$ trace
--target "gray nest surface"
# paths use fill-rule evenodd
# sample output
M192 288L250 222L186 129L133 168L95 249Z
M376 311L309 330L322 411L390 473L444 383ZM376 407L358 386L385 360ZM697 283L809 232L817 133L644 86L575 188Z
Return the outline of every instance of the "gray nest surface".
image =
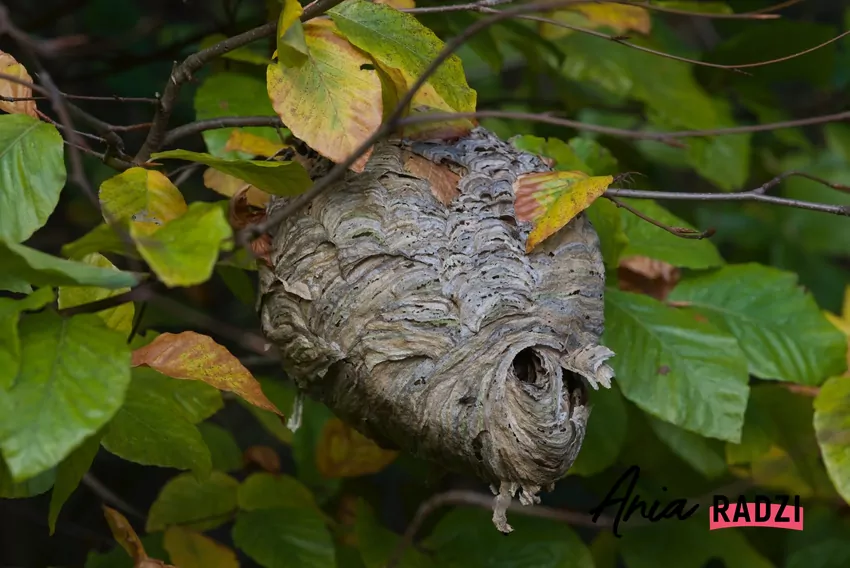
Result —
M501 531L510 532L504 513L517 490L524 505L539 502L538 491L550 488L572 465L583 442L589 411L587 387L609 386L613 373L605 361L614 354L598 343L603 327L604 269L597 235L583 213L527 255L524 247L531 225L515 219L513 185L519 175L551 169L538 157L518 150L480 127L456 142L405 142L377 144L364 171L347 177L272 231L271 268L261 267L260 312L264 333L279 349L285 370L301 390L328 405L338 416L385 448L402 449L455 471L470 472L490 483L495 495L494 522ZM447 204L435 197L436 189L404 168L408 151L459 173L456 196ZM269 212L285 206L287 199L274 199Z

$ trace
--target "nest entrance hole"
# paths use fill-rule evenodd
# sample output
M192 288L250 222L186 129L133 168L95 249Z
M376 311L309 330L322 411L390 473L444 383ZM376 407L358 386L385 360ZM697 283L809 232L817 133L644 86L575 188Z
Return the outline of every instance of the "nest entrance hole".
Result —
M529 347L520 351L515 357L512 363L514 374L519 381L531 385L540 386L544 379L544 371L541 359L533 347ZM578 393L580 404L587 404L589 396L588 391L589 386L586 379L576 372L563 368L563 379L564 391L571 394Z

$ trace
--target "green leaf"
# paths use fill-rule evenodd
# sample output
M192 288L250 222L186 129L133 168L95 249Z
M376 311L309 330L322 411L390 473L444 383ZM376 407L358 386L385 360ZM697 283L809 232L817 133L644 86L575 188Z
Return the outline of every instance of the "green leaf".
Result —
M181 415L193 424L199 423L210 417L223 408L223 399L220 391L216 388L201 381L177 379L166 376L153 369L145 367L133 368L132 373L135 381L146 388L151 389L168 397L176 403Z
M653 4L662 7L696 13L727 14L733 13L732 8L724 2L710 1L701 1L662 0L658 0Z
M515 531L507 538L492 527L491 513L475 509L463 508L452 510L440 519L433 531L423 543L428 548L434 551L434 556L437 566L473 568L495 566L502 568L525 568L531 566L538 568L593 568L593 561L590 552L581 540L566 524L517 516L510 518Z
M137 277L130 273L102 268L53 256L23 245L0 241L0 264L7 273L14 275L36 286L94 286L111 289L132 287L138 284Z
M243 463L242 452L232 434L224 428L210 422L205 422L197 425L206 445L210 451L213 470L227 472L239 470L243 467Z
M737 442L740 437L749 392L746 360L735 338L688 314L667 306L647 296L607 288L605 296L606 329L602 342L616 354L611 363L624 396L654 416L704 436Z
M230 72L214 74L208 77L198 89L194 101L197 120L202 120L234 116L275 116L267 93L265 81L253 76ZM225 149L227 142L235 128L206 130L202 134L210 154L218 158L248 159L254 157L246 152L229 151ZM280 143L280 137L274 127L245 127L240 130L265 138L273 142ZM284 136L289 132L285 129L281 129Z
M136 242L141 255L162 282L169 287L197 285L207 281L211 277L220 249L231 247L232 230L221 207L215 203L193 202L185 214L159 228L151 233L136 229L136 225L131 225L131 234Z
M63 140L56 127L24 114L5 114L0 117L0 241L19 242L27 240L36 230L44 225L58 203L60 193L66 181Z
M291 409L296 398L296 390L293 385L279 381L267 379L262 377L257 377L263 392L272 403L286 414ZM241 399L237 399L239 403L250 411L265 428L279 440L285 444L291 444L293 440L293 432L287 428L281 417L270 411L259 408Z
M89 470L100 447L103 431L100 431L88 438L61 462L56 469L56 481L52 492L49 510L48 519L50 534L53 535L61 508L77 487L85 474Z
M119 222L134 221L164 224L184 214L187 209L186 202L177 187L161 172L134 166L104 181L99 188L99 199L106 222Z
M364 0L349 0L328 11L344 36L357 47L370 54L380 66L399 71L409 88L442 50L444 44L432 31L424 26L413 16L382 4L377 4ZM468 86L461 61L453 54L431 77L427 82L451 109L460 112L475 111L477 93Z
M710 479L718 477L726 473L725 449L723 443L717 440L707 439L669 423L650 417L649 422L655 434L681 458L705 477Z
M590 393L590 402L592 409L588 423L584 441L578 457L568 473L586 476L590 476L600 472L612 465L617 459L626 436L627 420L626 409L616 382L610 389L601 389Z
M54 485L56 478L56 471L52 469L47 470L35 476L23 481L17 482L13 480L11 473L1 456L0 458L0 499L23 499L33 497L45 493Z
M0 391L0 449L15 480L27 479L56 465L112 418L122 403L130 380L130 353L123 336L107 328L97 315L83 314L65 319L50 311L25 317L19 326L21 345L21 365L13 386L5 392Z
M161 531L172 525L179 525L202 531L213 529L228 521L237 510L237 493L239 482L224 473L213 471L210 476L202 480L190 473L185 473L172 478L162 489L150 509L145 530L149 532Z
M622 208L620 212L625 233L629 241L628 245L622 253L623 258L631 256L645 256L667 262L675 266L696 269L703 269L722 265L724 262L713 244L708 240L683 239L647 222ZM669 226L693 229L694 227L651 200L623 199L627 204L651 218Z
M14 382L20 366L21 350L20 338L18 332L18 323L22 312L38 310L54 300L54 296L52 288L41 288L20 300L13 300L9 298L0 298L0 389L8 389Z
M841 374L846 368L847 339L824 317L811 295L798 286L795 274L752 263L725 267L710 274L684 280L670 293L669 300L688 303L689 309L704 316L715 325L736 337L749 362L749 372L763 379L775 379L816 386L828 376Z
M312 182L307 172L300 163L293 161L235 160L217 158L209 154L200 153L183 150L171 150L152 154L153 159L168 158L179 159L204 164L224 173L238 178L272 195L285 196L293 196L298 195L310 188Z
M401 537L379 523L372 509L361 497L356 503L355 532L362 560L365 568L383 568L387 566L399 543ZM407 546L398 565L404 568L431 568L437 565L417 548Z
M752 388L740 444L727 444L726 449L727 462L760 486L799 495L805 498L813 497L828 500L837 498L835 491L821 460L817 445L811 443L817 434L814 425L815 412L811 399L798 395L778 386L765 384Z
M58 307L62 309L81 305L101 300L127 292L131 288L122 288L110 290L104 288L63 286L58 289ZM131 301L123 304L97 313L109 328L128 334L131 329L135 311L134 305ZM118 270L108 259L97 253L93 253L79 260L86 264L112 270Z
M306 568L336 568L335 548L330 534L321 515L310 507L297 509L287 508L285 509L265 509L247 512L240 511L232 531L233 543L255 561L266 568L288 568L294 566Z
M596 231L600 241L600 245L605 265L612 268L616 268L623 253L630 242L624 231L624 222L620 212L615 204L607 199L596 199L586 211L587 216Z
M114 229L105 223L102 223L78 239L62 246L62 255L70 259L78 260L90 254L109 252L139 258L135 248L121 238Z
M313 495L308 488L295 478L287 475L274 475L267 473L255 473L249 477L239 486L238 497L239 508L248 511L264 509L291 508L311 508L319 510Z
M705 517L707 508L702 508L696 515L683 522L676 519L662 521L652 525L632 530L624 530L621 545L622 558L628 568L657 568L661 566L676 566L676 568L703 568L712 559L719 559L728 568L773 568L773 564L758 552L747 540L742 533L730 530L708 531L706 526L707 522Z
M814 404L814 425L818 441L829 476L839 493L845 501L850 502L850 377L832 377L822 385Z
M618 169L618 163L609 150L601 145L592 138L584 137L575 137L569 140L569 145L575 154L591 171L593 175L612 175L617 173Z
M127 393L126 401L110 423L102 444L110 452L127 460L142 464L193 470L201 474L207 474L211 469L211 457L200 433L186 414L187 410L175 400L173 390L162 386L162 382L150 381L148 374L156 371L138 368L133 370L133 378Z
M582 160L571 146L557 138L546 138L530 135L521 135L510 139L511 144L519 149L530 153L549 158L555 161L554 169L561 171L581 171L589 175L594 175L593 169Z

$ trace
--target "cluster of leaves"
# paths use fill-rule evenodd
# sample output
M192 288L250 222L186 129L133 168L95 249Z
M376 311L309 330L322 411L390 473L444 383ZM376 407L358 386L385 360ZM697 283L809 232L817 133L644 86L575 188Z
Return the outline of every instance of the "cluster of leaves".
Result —
M40 251L34 240L69 193L62 134L24 84L0 80L0 143L0 285L0 365L0 498L29 498L50 492L50 529L101 449L133 463L185 470L168 481L149 510L141 540L121 513L107 508L106 517L122 550L89 556L87 567L176 565L180 568L240 565L232 545L261 566L386 566L401 538L383 524L374 501L343 482L414 463L376 446L317 404L305 401L303 423L295 433L280 421L297 396L288 382L255 377L228 348L194 331L137 333L141 312L133 294L157 281L169 289L195 290L218 277L249 306L255 259L235 243L235 231L256 217L272 196L295 197L313 185L303 163L287 155L293 136L333 162L344 162L377 131L442 48L477 17L467 12L412 15L413 1L346 0L305 23L299 1L271 2L277 29L273 55L256 43L225 53L193 93L195 120L265 117L283 126L211 126L201 132L206 150L170 149L101 180L96 198L102 215L82 237L62 243L61 256ZM699 495L738 477L757 487L798 494L819 507L806 515L807 537L785 541L788 567L808 562L814 549L847 559L850 527L836 519L836 501L850 502L850 376L847 372L850 329L850 287L838 309L847 274L832 259L848 260L848 221L805 211L699 205L674 210L651 200L601 198L626 171L643 171L654 188L686 183L726 192L741 190L749 180L796 169L840 183L850 182L850 128L837 123L819 129L825 149L800 129L688 139L681 148L647 138L632 144L588 134L565 137L551 127L483 118L482 124L553 164L554 172L521 177L515 186L517 215L534 226L527 244L529 252L584 210L599 234L607 275L604 343L614 351L615 387L592 394L594 407L582 453L569 473L601 496L626 465L642 467L641 494ZM832 26L784 20L727 24L731 38L700 54L678 38L662 13L617 3L587 3L551 11L546 22L508 19L479 33L431 75L400 115L474 111L494 104L477 93L504 95L511 110L533 110L541 99L588 124L642 133L734 127L746 115L766 123L787 118L772 89L789 78L838 95L847 86L846 55L833 45L745 77L647 53L575 30L638 34L629 41L641 47L727 64L809 47L834 35ZM510 540L493 531L486 511L459 508L440 517L416 548L406 548L399 566L613 566L619 555L628 566L700 565L719 556L730 565L769 566L773 541L754 541L730 530L711 534L694 522L635 528L620 542L604 531L588 547L570 527L551 520L519 518ZM295 475L284 474L276 451L266 446L244 447L214 421L229 399L244 407L294 457ZM159 168L166 159L206 165L202 184L213 191L187 204L186 192ZM784 196L850 205L849 197L798 177L781 184ZM405 124L407 137L452 137L470 129L472 118ZM733 13L725 2L654 2L669 10ZM660 226L692 230L708 221L719 228L715 240L683 239ZM0 53L0 73L30 81L28 71L10 55ZM523 79L511 87L497 83L498 71L519 67ZM360 171L370 155L367 149L350 167ZM200 45L212 45L225 37L209 35ZM816 295L800 287L798 273Z

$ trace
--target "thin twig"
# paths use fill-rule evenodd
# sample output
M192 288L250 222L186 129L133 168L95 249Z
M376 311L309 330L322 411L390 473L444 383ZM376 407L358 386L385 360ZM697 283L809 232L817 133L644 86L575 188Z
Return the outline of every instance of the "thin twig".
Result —
M171 114L180 92L182 85L191 80L194 73L213 59L233 50L273 34L277 26L277 22L271 22L225 40L189 56L179 65L175 66L158 104L151 128L145 141L136 156L136 161L142 163L147 161L151 154L161 147ZM306 21L322 14L343 1L341 0L318 0L304 9L301 20Z
M124 500L101 482L89 472L83 474L82 483L85 485L98 497L105 503L138 520L145 521L146 516Z
M623 208L641 219L674 235L681 238L700 240L711 236L717 231L712 228L705 231L700 231L684 227L674 227L663 223L643 213L618 199L606 193L604 196L614 203L618 207Z
M396 567L402 559L405 551L412 546L415 536L429 517L439 509L449 506L460 505L489 509L493 509L494 497L480 492L467 490L451 490L432 496L421 504L396 547L386 566L390 568ZM552 520L578 526L582 526L600 529L609 527L613 524L613 520L606 517L600 517L595 524L590 514L536 505L532 506L521 506L517 501L513 501L509 510L523 515Z

